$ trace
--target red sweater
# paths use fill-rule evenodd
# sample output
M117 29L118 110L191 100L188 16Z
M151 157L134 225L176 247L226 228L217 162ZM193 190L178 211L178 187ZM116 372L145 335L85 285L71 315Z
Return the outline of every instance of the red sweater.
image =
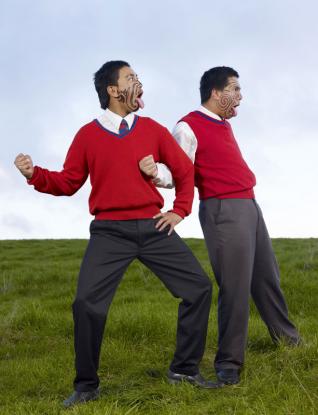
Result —
M192 205L194 182L193 165L166 128L149 118L135 116L135 120L129 132L123 136L118 135L107 130L95 120L82 127L76 135L68 151L62 172L51 171L36 166L32 177L28 182L38 191L58 196L63 195L72 195L84 184L89 174L92 188L89 200L90 213L98 219L121 220L151 218L160 211L164 203L163 199L150 178L143 175L139 168L139 162L143 157L152 154L155 161L164 163L171 169L176 185L176 196L172 211L183 217L190 214Z
M197 139L198 144L195 157L195 184L198 188L200 199L215 198L223 199L228 198L254 198L253 188L257 182L254 175L247 165L243 158L232 131L231 126L227 121L220 121L210 117L198 111L190 113L180 120L186 122L192 129Z

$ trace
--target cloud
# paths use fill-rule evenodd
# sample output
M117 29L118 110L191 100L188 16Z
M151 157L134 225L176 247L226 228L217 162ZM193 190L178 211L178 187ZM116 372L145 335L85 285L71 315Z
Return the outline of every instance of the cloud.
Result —
M3 75L0 80L1 96L0 100L1 124L0 180L1 188L0 221L2 238L37 237L87 237L89 218L87 203L89 185L73 198L56 198L34 192L16 170L12 162L19 152L29 153L37 164L57 171L61 168L67 150L77 130L101 112L92 80L93 73L108 59L127 59L139 74L144 85L146 107L142 114L153 117L171 129L179 118L199 105L199 80L204 70L217 65L228 65L238 69L244 98L237 118L231 122L244 156L258 176L257 197L263 206L272 236L318 236L313 205L316 201L314 189L318 179L314 156L318 151L315 120L318 96L316 73L318 58L314 52L318 31L315 19L318 11L316 1L273 1L218 2L202 1L195 4L179 0L173 1L129 3L123 0L107 2L101 0L85 1L43 1L35 4L15 0L3 3L0 21L0 56ZM178 226L182 236L202 236L197 217L198 202L196 198L192 216ZM173 192L166 190L167 205L172 204Z
M14 214L4 214L1 219L1 224L4 228L4 232L6 232L6 230L11 233L11 231L16 231L19 236L22 233L26 235L30 235L32 229L32 225L28 219L22 216L21 216Z

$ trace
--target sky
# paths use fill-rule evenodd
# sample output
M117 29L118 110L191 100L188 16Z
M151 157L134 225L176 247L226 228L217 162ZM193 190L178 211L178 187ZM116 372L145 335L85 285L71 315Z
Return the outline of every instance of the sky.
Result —
M129 62L143 83L145 107L139 114L152 117L171 130L181 117L199 106L199 80L204 71L214 66L230 66L239 71L243 97L238 116L230 121L245 159L257 177L256 198L262 209L271 237L318 237L317 203L318 162L317 118L318 102L318 56L317 52L318 30L317 20L318 6L316 1L260 0L224 1L199 0L195 2L174 0L128 2L123 0L110 1L54 0L30 1L2 0L0 17L0 111L1 115L0 132L0 239L61 238L89 238L89 223L93 219L88 210L89 182L73 197L56 197L36 192L13 165L17 153L31 154L34 164L53 170L61 170L68 147L79 128L102 113L93 83L93 74L105 61L119 59ZM202 237L198 216L198 198L196 194L191 215L178 225L178 233L184 237ZM167 210L173 205L174 190L163 190Z

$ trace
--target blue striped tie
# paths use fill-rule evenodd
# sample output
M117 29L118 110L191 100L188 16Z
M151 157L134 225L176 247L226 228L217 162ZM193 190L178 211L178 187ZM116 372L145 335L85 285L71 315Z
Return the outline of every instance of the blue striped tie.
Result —
M119 135L121 135L126 134L129 130L128 124L126 120L124 119L122 119L119 129Z

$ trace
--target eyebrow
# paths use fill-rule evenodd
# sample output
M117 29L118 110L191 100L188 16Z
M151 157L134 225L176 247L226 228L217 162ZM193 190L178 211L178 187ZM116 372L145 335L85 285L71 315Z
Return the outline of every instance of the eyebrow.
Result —
M234 86L236 88L241 89L241 86L235 83L235 81L232 81L231 83L230 81L226 87Z
M138 77L138 75L137 74L129 73L131 74L127 74L126 77L127 78L131 76Z

